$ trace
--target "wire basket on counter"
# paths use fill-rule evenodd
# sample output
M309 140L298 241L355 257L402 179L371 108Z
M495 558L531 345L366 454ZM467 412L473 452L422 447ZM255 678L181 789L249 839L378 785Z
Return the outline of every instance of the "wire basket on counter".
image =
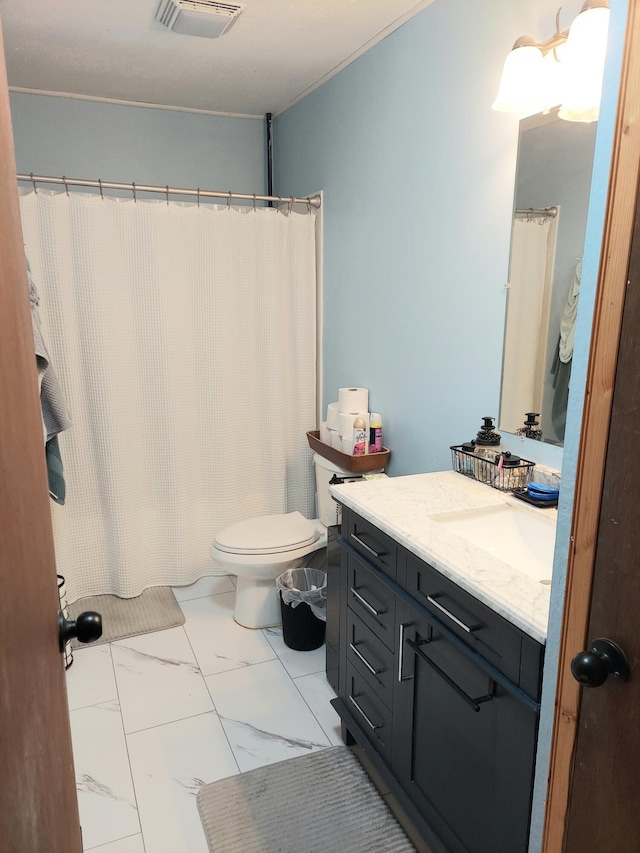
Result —
M512 464L505 456L500 466L500 454L496 454L496 461L480 457L474 453L463 449L462 446L451 446L452 466L454 471L503 491L524 490L531 480L535 463L524 459L519 459L517 464Z

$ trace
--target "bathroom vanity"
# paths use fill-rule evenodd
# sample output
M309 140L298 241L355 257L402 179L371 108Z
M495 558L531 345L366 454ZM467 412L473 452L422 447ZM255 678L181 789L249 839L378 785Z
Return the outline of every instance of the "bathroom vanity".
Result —
M338 696L333 702L342 720L344 740L358 742L435 853L525 853L527 847L555 521L555 510L518 507L514 498L450 471L335 486L331 492L342 506L342 523L330 539L327 635L327 675ZM494 527L499 539L513 540L496 553L490 534ZM518 549L528 573L516 566ZM513 518L522 530L510 529Z

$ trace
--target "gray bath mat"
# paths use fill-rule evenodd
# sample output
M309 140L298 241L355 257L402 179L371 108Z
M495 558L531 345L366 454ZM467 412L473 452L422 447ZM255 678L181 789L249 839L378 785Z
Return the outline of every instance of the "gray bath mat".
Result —
M89 596L78 600L69 606L69 617L74 620L82 611L96 611L102 615L103 635L94 645L113 641L140 634L148 633L182 625L186 620L170 587L153 587L145 590L135 598L125 599L112 595ZM72 643L72 648L79 649L86 647L75 639Z
M266 766L203 786L197 794L197 804L211 853L354 853L416 853L413 847L357 759L347 747L338 746Z

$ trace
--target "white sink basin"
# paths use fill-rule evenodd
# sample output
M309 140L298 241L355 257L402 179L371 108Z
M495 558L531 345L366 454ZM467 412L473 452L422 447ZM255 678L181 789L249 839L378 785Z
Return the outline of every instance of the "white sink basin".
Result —
M549 583L552 575L553 558L556 530L557 513L550 509L535 509L515 501L501 505L480 509L448 513L431 516L431 520L448 527L451 531L477 547L482 549L541 583Z

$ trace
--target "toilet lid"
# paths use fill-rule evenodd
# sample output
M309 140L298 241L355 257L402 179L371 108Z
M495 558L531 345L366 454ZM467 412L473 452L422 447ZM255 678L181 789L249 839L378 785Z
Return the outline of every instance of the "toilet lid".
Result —
M278 514L255 517L232 524L217 534L214 540L214 547L221 551L242 554L269 554L295 550L313 542L320 536L316 527L299 512L295 511L287 514Z

